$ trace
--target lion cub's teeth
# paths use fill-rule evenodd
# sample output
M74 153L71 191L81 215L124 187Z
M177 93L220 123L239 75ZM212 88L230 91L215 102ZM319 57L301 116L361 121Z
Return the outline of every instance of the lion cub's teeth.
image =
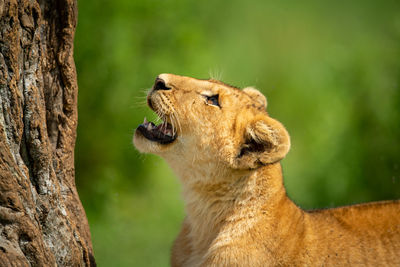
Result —
M165 131L165 135L167 135L171 137L172 137L172 131L170 129L166 129Z
M147 124L148 122L146 117L144 117L144 119L143 124Z

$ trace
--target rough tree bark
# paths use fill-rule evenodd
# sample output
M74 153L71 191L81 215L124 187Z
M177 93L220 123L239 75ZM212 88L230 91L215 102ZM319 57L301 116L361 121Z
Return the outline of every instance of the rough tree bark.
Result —
M94 266L95 262L93 256L90 233L85 213L78 196L74 178L74 151L77 121L77 85L75 67L73 59L73 42L77 18L77 4L75 0L0 0L0 164L0 266Z

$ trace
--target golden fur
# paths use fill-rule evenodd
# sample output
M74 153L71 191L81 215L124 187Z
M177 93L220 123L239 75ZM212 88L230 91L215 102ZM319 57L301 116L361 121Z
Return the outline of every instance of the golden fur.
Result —
M239 89L215 80L202 80L170 74L160 74L159 78L170 90L152 90L148 96L149 103L159 116L173 125L177 138L171 144L161 144L147 139L137 130L134 137L134 144L141 152L152 153L162 156L176 173L182 182L186 214L182 228L173 246L171 261L172 266L358 266L400 266L400 201L379 202L308 212L298 207L287 197L283 183L280 161L290 149L290 138L283 125L268 116L266 110L267 102L264 96L254 88ZM219 107L208 98L217 95Z

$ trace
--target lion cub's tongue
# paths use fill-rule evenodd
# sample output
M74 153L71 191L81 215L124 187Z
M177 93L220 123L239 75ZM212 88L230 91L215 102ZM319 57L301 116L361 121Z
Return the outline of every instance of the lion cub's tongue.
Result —
M146 128L147 130L152 132L156 134L162 134L171 137L173 136L173 132L172 125L166 122L163 122L157 126L152 122L147 121L147 119L145 116L143 124Z

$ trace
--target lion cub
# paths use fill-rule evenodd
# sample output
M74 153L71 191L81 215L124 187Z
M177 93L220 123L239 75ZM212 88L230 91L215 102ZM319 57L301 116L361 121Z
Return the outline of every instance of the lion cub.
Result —
M283 125L268 115L266 98L254 88L239 89L215 80L202 80L170 74L160 74L147 98L149 107L155 111L163 121L159 126L145 120L136 130L133 142L139 151L159 155L165 159L177 174L182 182L186 214L182 228L173 246L171 260L172 266L343 266L367 265L372 266L400 266L400 201L379 202L308 212L299 208L287 197L283 183L280 161L289 152L290 138Z

